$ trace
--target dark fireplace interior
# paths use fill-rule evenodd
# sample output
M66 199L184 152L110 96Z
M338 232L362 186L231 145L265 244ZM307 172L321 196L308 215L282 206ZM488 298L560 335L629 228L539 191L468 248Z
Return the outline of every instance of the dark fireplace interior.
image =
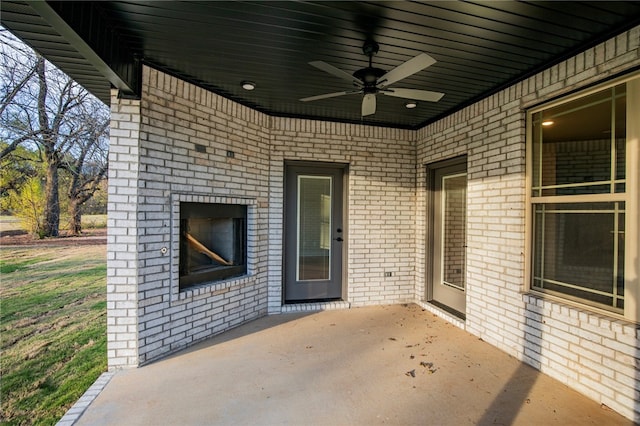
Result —
M208 282L221 280L247 274L247 206L234 204L194 203L182 202L180 206L180 289Z

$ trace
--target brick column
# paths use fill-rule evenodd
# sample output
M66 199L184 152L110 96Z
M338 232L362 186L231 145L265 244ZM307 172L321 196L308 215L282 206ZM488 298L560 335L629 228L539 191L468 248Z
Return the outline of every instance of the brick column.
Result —
M140 133L140 100L118 99L116 90L112 90L109 165L108 231L107 254L107 325L108 347L108 367L111 370L138 366L138 332L137 322L138 257L137 228L139 147Z

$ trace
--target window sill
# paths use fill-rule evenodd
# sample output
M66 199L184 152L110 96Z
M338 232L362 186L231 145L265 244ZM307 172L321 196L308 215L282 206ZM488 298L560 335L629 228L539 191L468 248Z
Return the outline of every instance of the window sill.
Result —
M552 312L556 312L583 320L587 320L590 317L595 318L598 323L604 322L608 323L617 322L631 324L638 324L621 314L572 301L564 298L532 290L522 293L524 302L529 305Z

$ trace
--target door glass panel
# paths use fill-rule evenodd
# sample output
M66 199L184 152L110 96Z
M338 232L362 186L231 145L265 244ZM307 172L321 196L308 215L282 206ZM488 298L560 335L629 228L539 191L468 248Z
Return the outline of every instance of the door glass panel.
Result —
M462 290L465 288L465 261L466 245L465 241L466 211L466 174L448 175L442 178L442 246L442 280L443 284Z
M297 260L297 281L322 280L331 280L330 274L331 264L331 242L332 176L298 176L298 188L297 201L298 205Z

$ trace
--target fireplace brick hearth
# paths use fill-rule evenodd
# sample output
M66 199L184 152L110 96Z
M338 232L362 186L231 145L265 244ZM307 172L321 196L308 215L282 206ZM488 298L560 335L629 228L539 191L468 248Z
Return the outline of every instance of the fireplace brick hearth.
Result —
M116 90L112 92L112 114L110 162L108 286L108 352L110 369L140 365L267 313L268 153L267 117L246 107L236 112L237 106L213 94L145 67L143 97L142 101L119 99ZM180 203L219 203L245 206L247 211L246 244L246 272L240 276L205 282L179 290ZM234 158L226 157L227 149L235 152ZM231 121L228 114L237 116Z

